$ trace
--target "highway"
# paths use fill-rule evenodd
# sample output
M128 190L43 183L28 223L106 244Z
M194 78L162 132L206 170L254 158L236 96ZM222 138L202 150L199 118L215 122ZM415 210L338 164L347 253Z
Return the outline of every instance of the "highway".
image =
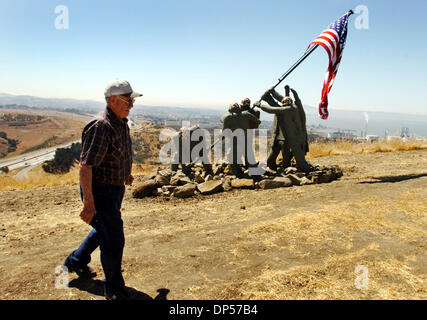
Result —
M25 170L24 174L36 166L46 161L51 160L54 158L55 153L58 148L65 148L69 147L73 143L81 142L77 140L72 142L65 144L49 148L24 154L16 157L5 160L0 161L0 167L8 167L9 171L19 169L25 167L29 167Z

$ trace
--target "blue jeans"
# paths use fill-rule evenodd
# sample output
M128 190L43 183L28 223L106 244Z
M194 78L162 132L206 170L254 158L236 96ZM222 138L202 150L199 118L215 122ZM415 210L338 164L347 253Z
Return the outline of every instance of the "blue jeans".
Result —
M92 230L77 250L73 251L65 260L65 264L69 265L73 268L85 267L91 260L91 253L100 245L100 257L105 276L105 289L108 293L117 291L124 288L124 281L121 270L122 259L125 242L123 227L123 222L121 218L121 206L125 190L125 186L109 186L93 186L93 195L95 204L96 212L91 224Z

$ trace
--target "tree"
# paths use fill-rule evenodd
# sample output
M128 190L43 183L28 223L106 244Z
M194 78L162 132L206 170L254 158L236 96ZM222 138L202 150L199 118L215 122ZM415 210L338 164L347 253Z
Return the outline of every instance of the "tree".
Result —
M74 143L68 148L58 148L55 153L54 159L46 162L42 165L43 171L50 173L57 173L61 174L69 172L70 169L74 162L79 160L81 149L81 143Z

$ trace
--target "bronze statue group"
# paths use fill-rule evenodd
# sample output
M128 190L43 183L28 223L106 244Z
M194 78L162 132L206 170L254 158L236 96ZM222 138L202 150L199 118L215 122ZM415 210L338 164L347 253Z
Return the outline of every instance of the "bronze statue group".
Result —
M252 108L250 98L245 98L239 103L234 103L229 106L228 113L222 117L222 131L235 132L240 129L244 138L243 142L233 138L229 139L230 146L226 149L228 162L232 173L237 177L242 177L245 169L257 167L259 163L255 159L255 154L252 145L254 138L254 129L258 128L261 122L260 117L260 110L254 110L258 108L267 113L274 114L272 133L272 141L267 160L267 167L276 172L279 168L277 163L278 155L282 154L281 168L284 169L293 165L300 171L309 172L312 167L306 162L305 155L309 151L305 113L300 98L295 90L285 86L285 96L281 95L273 88L268 90L262 95L261 100L254 103ZM184 172L195 159L187 158L186 162L183 158L182 145L182 129L175 136L178 145L177 150L182 152L176 152L172 158L171 171L177 171L180 163ZM193 126L186 131L189 138L199 126ZM208 161L202 161L206 171L213 170ZM191 140L190 152L199 141ZM291 164L294 157L296 164ZM292 91L293 99L289 96Z

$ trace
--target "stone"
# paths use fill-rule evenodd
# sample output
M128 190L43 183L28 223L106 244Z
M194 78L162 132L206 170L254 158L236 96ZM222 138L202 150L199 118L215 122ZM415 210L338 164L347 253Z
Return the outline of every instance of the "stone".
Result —
M335 165L331 167L335 179L341 178L343 175L342 169L338 166Z
M207 195L222 191L223 187L223 185L222 181L218 180L211 180L197 185L197 188L199 192L203 195Z
M170 185L183 185L187 183L192 182L191 179L186 176L183 172L178 170L175 175L172 176L170 180Z
M292 181L288 178L284 177L276 177L273 179L265 179L259 182L259 185L261 189L271 189L275 188L288 187L293 185Z
M167 176L163 176L165 175L158 174L154 179L154 180L157 184L159 186L169 185L170 181L169 182L169 177Z
M309 179L306 177L302 177L301 180L301 185L309 185L315 183L310 179Z
M291 180L293 185L299 185L297 186L301 185L301 177L300 179L297 175L293 174L289 174L284 178L287 178Z
M162 188L158 187L152 194L155 196L159 196L163 195L163 192Z
M164 186L162 186L162 191L165 192L173 192L173 190L178 186L166 185Z
M196 173L194 177L194 181L199 184L205 182L205 181L201 174L200 173Z
M137 199L143 198L150 195L153 195L153 192L157 190L157 184L153 178L142 183L142 185L136 188L133 192L133 198L139 198Z
M215 165L213 168L213 175L215 176L223 172L224 170L224 168L222 164L218 164L220 165Z
M231 183L232 179L227 177L222 180L222 184L223 190L227 192L232 190L232 186Z
M179 184L180 180L179 176L173 176L172 178L171 176L170 183L172 185L177 186Z
M185 198L192 197L194 194L196 190L196 185L191 183L189 183L182 186L176 187L173 192L174 197L179 198Z
M236 179L232 180L231 185L234 188L240 188L249 189L253 189L255 185L254 186L254 181L251 179L246 179L242 178L244 179Z
M299 170L295 167L287 167L284 172L286 174L284 175L293 174L295 173Z
M332 179L332 171L330 170L328 170L325 172L319 177L320 183L327 183L331 181Z
M164 169L159 171L158 170L158 175L164 176L169 178L171 177L173 173L172 170L168 169Z
M193 183L194 185L194 181L193 181L188 177L182 177L184 178L179 178L179 185L185 185L189 183Z
M231 168L228 164L224 169L223 173L226 175L233 175Z
M312 177L312 181L315 185L316 184L320 183L320 177L317 175L313 175Z
M270 176L274 176L278 173L277 172L267 167L266 169L265 167L265 172L263 176L267 176L266 177Z

